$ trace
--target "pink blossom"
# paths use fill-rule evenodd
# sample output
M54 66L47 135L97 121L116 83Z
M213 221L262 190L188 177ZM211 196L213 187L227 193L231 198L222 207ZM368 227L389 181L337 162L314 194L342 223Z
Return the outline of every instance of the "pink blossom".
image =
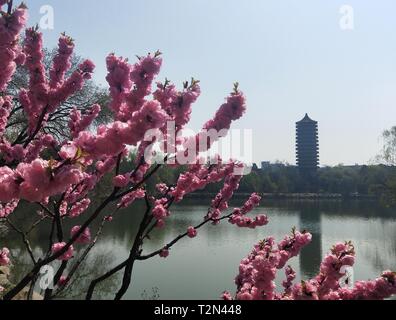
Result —
M352 255L344 255L346 256L342 257L340 261L343 266L347 265L348 266L353 266L355 261L355 257Z
M9 256L10 252L8 248L3 248L0 252L0 266L4 266L9 265L10 261L10 260Z
M29 144L26 148L23 153L20 154L24 155L24 162L31 162L33 161L40 156L40 154L45 148L49 148L51 147L55 149L56 143L56 142L52 135L48 134L47 134L39 136L36 140L35 140L29 143ZM22 147L23 146L17 145L18 146Z
M71 159L75 159L77 155L78 149L74 144L69 143L64 145L63 145L59 153L59 156L64 160Z
M110 107L117 115L122 105L125 103L125 100L131 89L132 83L131 78L130 80L131 67L125 59L116 57L113 53L107 57L106 61L108 73L106 79L110 87L110 95L112 99L111 102Z
M226 103L222 105L216 113L215 117L211 120L210 120L204 125L204 129L208 130L213 129L219 131L223 129L229 129L231 122L236 120L242 117L246 110L246 101L244 96L242 92L236 91L226 98Z
M223 300L233 300L232 295L227 291L223 292L223 293L221 297Z
M81 112L75 108L71 111L69 125L70 131L73 138L74 138L78 137L79 133L84 130L88 128L97 117L101 110L101 108L98 104L94 104L84 115L81 115Z
M85 228L83 232L78 237L75 242L81 244L87 244L91 242L91 235L90 230L89 228ZM72 238L80 231L81 227L82 226L74 226L71 230L71 236Z
M18 40L20 33L26 24L27 14L26 6L21 5L10 13L12 15L1 15L0 18L0 92L5 91L8 83L11 79L16 69L16 62L21 62L19 58L20 54L20 50Z
M67 201L62 201L59 207L59 212L61 217L63 217L67 215L68 203Z
M128 175L119 175L113 178L113 185L117 187L122 188L127 186L130 180Z
M5 191L0 196L0 200L6 202L10 201L15 198L24 199L31 202L40 202L47 197L61 193L67 190L72 184L76 184L81 180L83 175L77 166L60 164L56 162L49 162L38 158L29 163L20 163L15 170L5 167L0 168L2 174L0 177L2 191Z
M162 107L169 115L171 120L175 121L176 128L176 132L182 129L190 120L192 110L191 106L198 98L201 92L199 87L198 81L192 80L191 85L185 84L184 90L178 93L174 85L169 83L162 84L157 82L157 90L153 94L156 99L160 102Z
M160 253L159 254L160 257L165 258L169 256L169 250L167 249L162 249Z
M166 194L166 193L169 189L169 188L165 183L161 183L156 185L156 189L162 194Z
M144 103L140 109L132 114L128 113L128 122L117 121L106 126L99 126L96 137L87 132L81 132L75 141L79 147L83 150L94 156L97 155L105 155L112 156L117 155L123 151L126 145L131 145L136 146L144 137L148 130L160 128L164 125L167 119L167 115L161 108L158 102L154 101L149 101Z
M158 225L157 223L157 227L163 227L164 221L168 216L169 218L170 213L166 206L168 200L165 198L161 198L163 199L156 200L154 206L154 207L152 210L152 214L157 221L161 221Z
M294 300L319 300L319 298L316 285L308 281L302 281L301 284L296 284L292 289L292 296Z
M72 206L69 212L69 216L72 218L78 217L79 216L85 211L86 211L89 206L91 202L91 200L87 198L80 201Z
M49 73L50 77L50 88L57 88L58 86L63 84L66 71L71 68L71 58L74 48L74 44L73 39L63 34L59 39L58 46L58 50L57 54L53 60L53 64Z
M190 226L190 228L189 226L187 230L188 236L188 237L193 238L197 236L197 231L194 227Z
M14 211L17 207L19 203L19 200L17 199L12 200L12 201L5 204L1 204L0 202L0 218L7 218L10 214L14 212Z
M122 198L120 202L117 206L123 208L125 208L131 205L135 200L144 198L145 196L145 191L142 189L138 189L136 190L131 192L127 194L123 197Z
M262 214L257 216L254 220L251 218L244 216L251 211L257 206L258 206L261 199L261 197L254 192L241 208L235 208L233 211L233 215L230 217L229 222L238 226L239 227L247 227L253 229L259 226L263 226L268 224L268 217Z
M296 277L296 273L292 268L291 266L287 266L285 269L286 280L283 281L282 284L285 290L285 295L289 294L291 293L291 289L293 282L294 281Z
M18 190L19 188L17 182L16 183L17 176L14 171L6 166L2 167L0 167L0 201L3 202L9 202L13 200L14 199L18 198Z
M112 156L108 156L110 157L105 157L103 160L99 161L95 164L97 171L103 175L104 174L109 172L116 166L116 162L117 162L116 158ZM81 138L81 135L80 136Z
M63 287L63 286L67 285L67 284L69 281L69 279L65 276L62 275L59 280L58 282L58 286Z
M0 137L2 137L5 131L10 113L12 109L12 104L10 98L10 97L5 96L7 97L0 97Z
M69 260L73 257L74 251L74 250L73 246L70 246L64 254L57 258L59 260L65 261ZM54 243L52 246L52 254L55 254L61 250L66 246L66 244L65 242L61 242L59 243Z
M238 275L235 280L238 288L236 299L271 300L281 298L274 292L275 286L274 280L276 276L277 270L282 269L288 260L301 249L301 245L307 241L296 240L306 234L294 230L291 236L287 236L276 246L274 238L269 237L256 245L248 257L241 261ZM291 289L291 283L295 276L294 272L291 268L287 268L286 273L287 279L284 283L285 291L284 295L289 295L294 290L301 290L297 288ZM306 236L305 239L311 239Z
M142 106L144 102L144 98L151 93L151 86L154 79L159 72L162 64L162 60L159 54L150 55L150 54L140 58L138 62L132 66L132 69L130 75L132 81L134 85L134 89L128 94L127 99L128 108L129 112L133 112L137 110Z

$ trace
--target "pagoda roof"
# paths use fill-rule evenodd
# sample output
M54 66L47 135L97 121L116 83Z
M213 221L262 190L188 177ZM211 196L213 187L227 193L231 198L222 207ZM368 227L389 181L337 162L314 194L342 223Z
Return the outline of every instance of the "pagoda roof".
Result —
M306 113L303 119L297 122L298 123L317 123L317 121L312 120L308 115L307 113Z

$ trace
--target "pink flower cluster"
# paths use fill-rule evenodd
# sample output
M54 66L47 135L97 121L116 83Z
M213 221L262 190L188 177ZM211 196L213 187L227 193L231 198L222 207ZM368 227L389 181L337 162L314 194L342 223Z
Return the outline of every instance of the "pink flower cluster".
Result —
M57 285L61 287L66 285L69 281L68 277L62 275L59 280L57 284Z
M165 248L160 251L159 256L163 258L167 258L169 255L169 250Z
M24 162L28 163L33 161L40 156L40 154L43 150L47 148L47 149L51 148L55 150L57 143L52 135L48 134L43 134L41 135L31 142L29 144L26 148L24 154ZM15 147L19 146L21 145L17 145Z
M0 266L5 266L9 265L10 261L10 260L9 256L10 252L8 248L2 248L4 249L0 250Z
M161 195L165 195L169 190L170 189L167 185L167 184L164 183L160 183L156 185L156 189Z
M128 111L131 112L138 110L142 105L145 97L151 93L151 89L152 83L154 79L158 74L160 70L162 63L161 53L157 52L154 54L149 54L144 57L139 57L139 61L133 65L130 76L133 83L133 87L127 98L128 107Z
M78 237L75 242L81 244L89 244L91 241L91 235L90 230L89 228L85 228L83 232ZM71 236L72 238L81 230L81 226L74 226L71 230Z
M229 220L230 223L238 226L239 227L247 227L253 229L257 227L267 225L269 221L267 215L259 215L253 219L245 215L250 212L259 205L261 198L257 193L253 193L250 197L241 208L235 208L232 215Z
M110 54L106 60L108 74L106 78L110 88L110 93L111 99L110 108L115 112L116 116L120 110L125 108L126 100L127 97L130 92L132 85L132 81L130 75L132 69L130 65L127 60L121 57L117 57L113 54Z
M235 298L242 300L260 300L264 299L275 300L376 300L385 299L396 294L396 272L386 271L379 278L369 281L357 281L352 288L342 287L339 280L346 274L342 272L342 266L350 266L354 265L355 255L354 248L350 242L336 244L331 251L323 260L320 267L320 272L315 278L292 285L297 275L289 265L285 269L286 279L282 283L284 289L283 293L276 293L274 280L278 269L282 269L287 261L292 257L298 255L303 246L310 242L312 236L308 233L293 231L292 235L286 237L276 246L273 238L268 238L256 245L251 254L240 263L239 274L236 278L237 290ZM232 299L230 292L224 292L222 298L226 300Z
M233 215L229 220L230 223L242 228L247 228L254 229L257 227L259 227L267 225L269 221L267 216L263 214L257 216L253 219L249 217L241 215Z
M45 68L43 61L43 47L42 34L38 32L35 28L30 28L26 30L24 50L27 57L25 63L30 75L29 86L29 90L21 90L19 96L19 100L28 116L30 133L34 132L41 118L45 121L49 114L55 111L57 107L82 88L86 80L90 79L94 69L94 65L91 60L86 60L64 81L65 74L70 67L70 59L74 46L70 38L64 35L61 36L58 47L58 53L54 59L52 67L50 71L50 80L47 79Z
M73 258L74 253L74 249L73 246L70 246L65 253L58 258L58 260L65 261L69 260L72 258ZM52 246L52 254L56 254L66 246L66 244L65 242L62 242L58 243L54 243Z
M82 116L80 111L75 108L74 108L70 114L69 129L70 127L71 136L74 138L78 137L79 133L84 130L88 128L97 117L100 111L101 111L101 107L97 104L95 104L86 113Z
M125 208L131 205L135 200L144 198L146 193L145 194L145 190L141 189L138 189L127 194L123 197L122 198L120 202L117 206L120 208Z
M167 115L161 108L158 102L154 101L149 101L144 103L140 109L132 114L128 114L129 118L127 122L117 121L106 126L104 125L98 127L96 136L86 131L80 132L79 136L74 140L76 145L93 157L104 155L112 156L117 155L123 151L126 145L136 146L144 137L148 130L161 128L165 123L167 119Z
M238 90L237 84L233 93L226 98L226 103L223 104L216 113L213 119L210 120L204 125L202 130L194 136L183 139L181 149L177 150L176 156L176 160L183 159L188 159L187 162L192 164L196 158L197 159L200 153L208 151L219 138L224 137L230 127L232 122L242 117L246 110L246 100L244 94Z
M208 130L213 129L219 131L223 129L229 129L232 122L241 118L246 110L246 99L243 93L238 90L236 85L235 91L227 98L226 103L223 104L216 113L214 118L210 120L204 125L204 129Z
M100 179L100 175L95 172L91 174L83 171L81 181L76 185L71 187L66 191L64 199L67 204L73 205L79 201L83 201L82 209L76 210L76 214L77 216L87 209L90 203L85 200L89 192L95 188L95 186Z
M49 72L50 80L49 84L52 89L56 88L64 83L64 78L66 73L71 67L71 57L73 53L74 49L74 43L72 38L64 34L62 34L58 42L58 54L54 57L52 66Z
M76 184L82 180L82 173L78 167L72 165L54 164L48 161L37 159L29 163L20 163L14 171L6 166L0 168L0 201L7 202L17 199L24 199L31 202L41 202L47 197L61 193L67 190L70 185Z
M12 201L5 204L4 205L0 203L0 218L5 218L7 217L17 208L19 201L18 199L14 199L16 200L12 200Z
M109 55L106 60L108 73L106 79L110 87L110 93L112 100L110 106L115 113L116 119L126 123L133 113L140 110L146 102L145 97L151 93L151 88L152 82L157 74L159 73L162 62L162 60L159 56L159 52L153 55L149 54L144 57L139 57L139 61L135 64L133 66L129 64L127 60L121 57L117 57L113 54Z
M115 187L122 188L126 187L130 182L130 173L126 173L128 174L119 175L114 177L113 180L113 184Z
M296 257L300 252L303 247L310 243L312 239L312 235L309 233L304 231L302 232L297 231L293 228L292 234L286 236L279 242L278 247L280 258L278 268L282 268L286 265L287 261L293 257Z
M193 238L195 238L197 235L197 231L194 227L190 226L191 227L188 227L187 231L188 237Z
M69 213L68 215L72 218L74 218L78 217L84 212L87 210L91 202L92 201L88 198L86 198L76 203L70 208Z
M320 272L318 276L310 282L316 284L317 288L317 293L320 298L324 297L332 291L337 289L340 287L339 280L344 276L340 269L344 266L353 266L355 259L355 253L353 245L349 241L344 243L338 243L331 248L331 253L325 256L320 266Z
M208 213L205 218L208 219L212 219L214 224L218 223L222 212L228 209L228 202L232 197L235 191L239 188L239 184L242 178L242 175L235 175L233 170L233 173L225 177L223 187L211 202L211 206Z
M174 197L176 202L183 200L184 196L197 190L205 188L208 184L215 183L220 181L226 177L232 175L237 164L231 162L227 164L222 164L220 160L217 165L207 167L199 164L199 159L196 164L189 165L187 170L179 176L178 180L175 186L170 193Z
M165 223L165 219L170 216L170 213L167 207L168 200L167 198L163 198L155 201L154 207L152 210L152 214L155 219L156 219L157 223L157 227L160 228L164 227Z
M11 97L4 97L4 98L0 96L0 138L2 137L5 131L10 113L12 108L12 104L10 98Z
M176 133L181 129L190 121L192 109L192 104L196 102L201 93L200 87L197 81L193 79L190 85L187 83L185 83L184 90L180 92L177 91L175 85L171 84L167 81L163 84L161 83L157 83L157 90L153 94L154 98L160 102L162 107L167 113L170 117L170 120L174 121L176 126Z
M39 135L36 139L32 141L25 147L19 144L11 145L5 138L0 144L0 150L2 157L6 164L11 164L14 162L24 162L29 163L33 161L39 157L41 152L46 148L56 148L56 142L51 134L43 134L43 135Z
M15 72L17 64L23 64L25 56L22 52L19 46L19 36L26 23L27 15L26 6L20 5L17 9L13 10L10 15L0 10L0 92L5 91L8 83Z
M301 233L297 231L293 231L292 235L285 237L277 246L273 237L270 237L256 245L250 255L241 262L239 269L239 274L235 280L237 287L236 299L245 300L268 300L279 299L280 297L275 291L275 285L274 281L278 269L282 269L288 260L299 253L303 246L307 245L311 240L311 234L307 233ZM287 282L288 289L290 286L289 282L294 274L289 269L289 278Z
M291 266L287 266L285 269L286 280L283 281L282 284L284 288L284 293L285 296L290 295L291 291L291 288L296 277L296 273L292 268Z
M338 300L382 300L390 297L396 294L396 273L388 270L382 273L381 277L371 281L358 281L352 289L345 288L341 288L336 291L329 294L328 297L329 299Z

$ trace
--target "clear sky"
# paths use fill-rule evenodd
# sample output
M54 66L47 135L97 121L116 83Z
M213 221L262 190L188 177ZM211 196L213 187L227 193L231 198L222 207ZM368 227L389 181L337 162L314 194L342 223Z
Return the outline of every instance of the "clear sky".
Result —
M254 161L279 159L294 163L295 123L307 113L319 123L321 165L367 163L379 152L381 145L380 135L383 130L396 124L396 0L298 0L115 0L111 1L93 0L26 0L30 10L30 25L36 24L40 18L39 10L42 5L52 5L55 11L55 29L44 32L47 47L55 46L59 33L65 31L76 40L76 53L93 60L97 66L95 80L104 84L106 55L111 52L130 58L160 49L165 55L160 81L166 77L179 84L192 76L201 80L202 96L194 106L192 128L196 129L212 115L232 88L232 83L238 80L248 99L248 114L233 127L254 129ZM338 24L342 16L339 11L344 3L354 8L354 30L342 30Z

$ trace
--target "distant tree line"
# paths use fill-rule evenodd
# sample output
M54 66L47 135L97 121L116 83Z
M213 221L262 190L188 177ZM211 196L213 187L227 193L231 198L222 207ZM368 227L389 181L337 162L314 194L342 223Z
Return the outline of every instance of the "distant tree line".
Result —
M385 165L383 164L376 165L346 166L340 165L332 167L325 167L319 168L316 174L312 177L308 177L300 173L299 169L294 166L279 163L279 164L269 166L263 169L253 169L249 175L245 176L240 185L238 192L243 193L250 193L254 192L275 194L296 193L315 193L340 194L344 197L372 196L377 198L387 205L396 205L396 166ZM148 188L153 190L157 182L164 181L170 185L174 184L182 171L182 167L174 168L165 166L158 171L157 180L150 181ZM213 184L198 192L214 194L221 188L221 184ZM132 168L136 158L132 152L129 159L122 162L120 166L124 169ZM112 184L110 180L103 183L102 188L111 188Z
M319 168L316 173L310 176L301 173L296 166L278 165L269 167L261 170L254 170L242 183L239 190L242 192L248 192L253 189L259 192L266 193L305 193L309 192L316 193L333 193L340 194L344 196L363 195L372 195L380 197L389 197L388 192L389 186L394 179L396 184L396 167L392 166L382 165L344 166L340 165L332 167L327 167Z

